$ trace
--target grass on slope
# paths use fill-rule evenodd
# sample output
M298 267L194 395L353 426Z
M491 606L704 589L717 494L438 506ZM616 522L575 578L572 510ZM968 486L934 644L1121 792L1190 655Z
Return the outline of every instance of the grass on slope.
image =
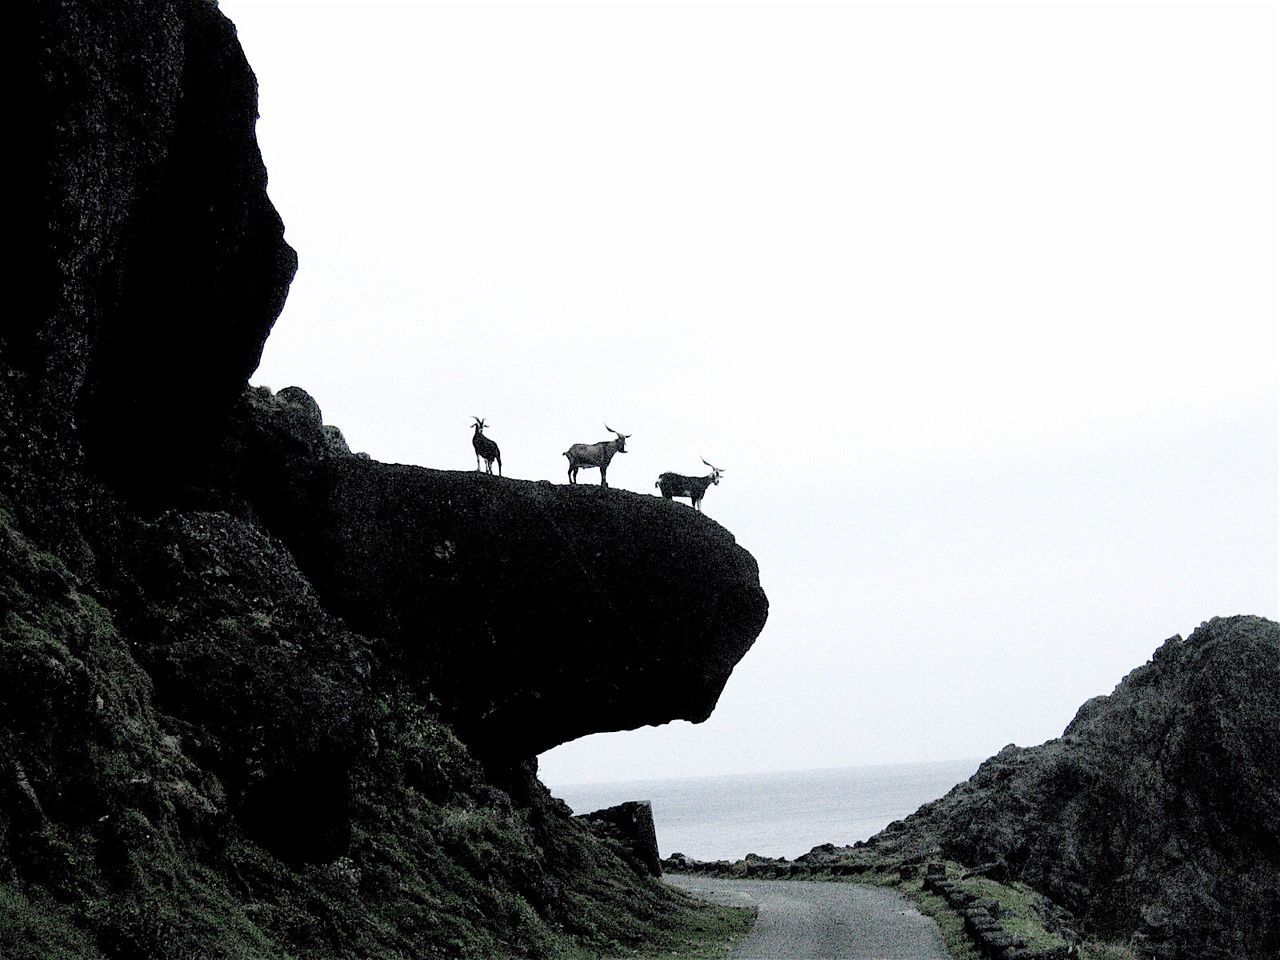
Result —
M242 830L223 782L207 759L216 740L192 713L184 720L163 714L154 704L153 677L135 657L135 638L88 583L25 534L0 496L0 956L5 960L274 960L366 957L444 960L585 960L591 958L714 960L750 926L749 914L698 905L630 866L617 848L589 833L525 771L499 789L423 697L401 688L389 670L372 699L369 744L349 772L346 852L332 861L285 863ZM251 629L260 609L229 590L223 600L231 629ZM187 746L205 742L201 761Z

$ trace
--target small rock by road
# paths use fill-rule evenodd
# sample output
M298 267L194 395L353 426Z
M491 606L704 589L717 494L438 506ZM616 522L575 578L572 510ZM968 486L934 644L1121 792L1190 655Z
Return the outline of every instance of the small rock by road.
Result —
M759 913L755 926L730 955L730 960L931 960L951 960L937 925L897 892L875 887L830 881L739 880L668 874L665 881L689 893L716 903L758 907Z

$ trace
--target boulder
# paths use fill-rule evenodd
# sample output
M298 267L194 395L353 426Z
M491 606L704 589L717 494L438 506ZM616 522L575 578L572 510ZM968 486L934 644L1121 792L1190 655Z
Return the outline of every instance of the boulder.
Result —
M662 862L659 853L650 801L629 801L615 806L580 815L576 819L597 835L616 842L639 868L654 876L662 875Z

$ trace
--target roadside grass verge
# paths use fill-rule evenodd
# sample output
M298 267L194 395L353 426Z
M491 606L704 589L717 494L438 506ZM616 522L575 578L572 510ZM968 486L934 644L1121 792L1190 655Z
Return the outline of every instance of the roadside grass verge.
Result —
M946 861L948 876L982 901L996 902L999 923L1011 935L1022 938L1031 949L1070 946L1070 941L1056 931L1061 925L1061 911L1045 897L1022 883L1007 884L979 876L965 876L967 868L956 862ZM919 878L903 879L897 861L876 861L868 872L851 881L896 889L938 923L948 950L955 960L981 960L982 956L965 929L962 915L939 896L924 889ZM1138 960L1137 955L1124 945L1087 940L1079 943L1079 960Z
M651 942L642 947L630 948L621 947L602 953L582 948L574 948L560 956L557 960L721 960L749 932L756 919L755 909L707 904L681 913L671 927L657 931Z
M915 890L907 889L908 883L895 885L922 913L935 921L940 929L948 953L956 960L982 960L982 956L965 931L962 918L957 912L951 909L941 897L917 887Z
M971 873L963 864L946 860L947 877L974 898L975 903L994 908L993 913L1003 930L1035 950L1077 946L1079 960L1140 960L1126 944L1079 939L1072 917L1044 896L1023 883L1004 883ZM965 928L964 915L938 894L924 888L920 874L924 865L913 859L908 865L901 860L861 851L849 860L796 872L774 873L776 877L795 880L832 881L889 888L907 897L920 912L937 922L948 951L955 960L982 960L983 955ZM767 880L774 864L740 861L709 871L714 875Z

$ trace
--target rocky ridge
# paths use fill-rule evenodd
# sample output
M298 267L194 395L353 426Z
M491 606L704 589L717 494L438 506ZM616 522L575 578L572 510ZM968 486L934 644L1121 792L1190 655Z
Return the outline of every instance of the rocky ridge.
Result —
M1262 960L1280 955L1280 645L1280 625L1256 616L1211 619L1188 637L1166 640L1147 664L1132 671L1111 694L1085 702L1060 738L1032 748L1009 746L983 764L972 778L860 846L814 851L807 859L816 863L878 858L917 862L944 856L1000 883L1023 883L1072 913L1082 933L1128 944L1139 956L1173 960Z

